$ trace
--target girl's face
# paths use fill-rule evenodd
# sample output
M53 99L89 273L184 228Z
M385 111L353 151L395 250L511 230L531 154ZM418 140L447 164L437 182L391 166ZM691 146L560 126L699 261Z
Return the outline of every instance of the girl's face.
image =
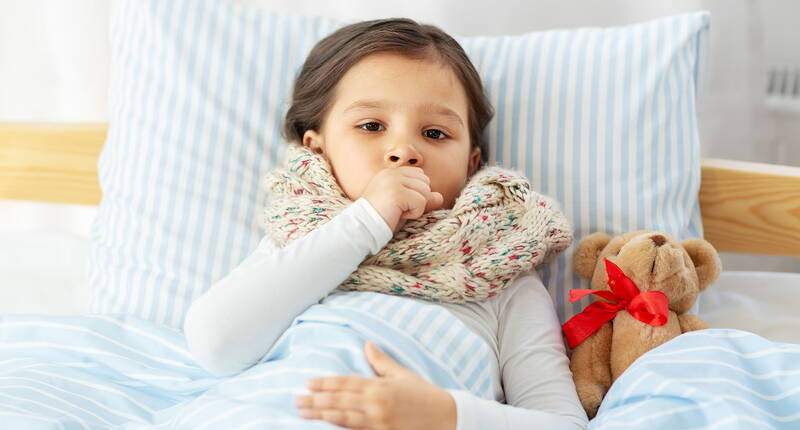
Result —
M324 119L319 131L307 130L303 137L303 145L324 155L330 163L337 182L350 199L354 201L359 198L374 175L382 169L407 165L421 168L430 179L431 191L439 191L444 199L444 208L451 208L472 173L477 169L480 159L480 147L471 148L468 129L468 99L460 81L450 68L428 60L414 60L392 53L378 53L364 58L349 69L334 89L333 102Z

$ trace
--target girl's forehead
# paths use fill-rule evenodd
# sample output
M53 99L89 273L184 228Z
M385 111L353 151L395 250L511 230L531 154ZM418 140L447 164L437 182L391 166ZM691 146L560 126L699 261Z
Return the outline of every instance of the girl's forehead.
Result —
M452 68L438 60L426 58L412 58L396 53L382 52L365 57L353 65L343 76L342 80L363 79L410 79L423 75L435 79L456 79L455 73Z
M361 110L388 110L406 107L416 107L422 110L438 112L464 119L467 111L467 97L463 87L452 69L438 61L426 59L414 59L391 53L381 53L368 56L351 67L337 84L334 94L336 107L343 113Z

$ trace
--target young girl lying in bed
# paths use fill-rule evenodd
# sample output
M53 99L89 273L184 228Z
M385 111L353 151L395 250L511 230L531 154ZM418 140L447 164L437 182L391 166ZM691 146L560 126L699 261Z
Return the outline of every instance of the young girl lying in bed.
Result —
M484 165L488 153L481 133L493 114L476 71L458 42L437 28L401 18L354 23L321 40L311 51L295 83L292 104L285 118L284 136L289 142L286 166L267 176L271 194L262 222L268 232L253 254L191 305L184 325L188 344L197 361L217 376L239 373L262 359L296 317L313 305L327 303L344 294L385 293L400 306L430 304L457 317L454 327L436 327L418 313L414 322L428 342L447 341L463 326L486 342L492 402L464 389L441 389L366 342L365 352L378 377L348 376L309 378L310 395L295 398L300 415L350 428L467 429L581 429L588 421L576 395L558 321L549 295L533 268L551 259L572 241L568 224L553 201L531 190L527 180L517 172ZM387 339L382 349L391 350L393 339Z

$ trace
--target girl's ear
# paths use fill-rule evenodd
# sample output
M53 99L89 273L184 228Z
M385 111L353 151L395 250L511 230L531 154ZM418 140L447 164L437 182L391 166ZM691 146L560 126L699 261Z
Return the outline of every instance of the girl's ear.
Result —
M310 149L315 153L320 154L324 154L324 140L322 135L314 130L307 130L304 134L302 144Z
M481 148L476 146L476 147L472 148L469 158L468 176L471 176L477 169L480 163L481 155Z

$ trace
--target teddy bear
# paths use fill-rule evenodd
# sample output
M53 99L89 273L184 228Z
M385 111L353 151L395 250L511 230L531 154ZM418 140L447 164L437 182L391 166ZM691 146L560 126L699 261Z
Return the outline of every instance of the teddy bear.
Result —
M571 349L570 366L579 398L590 419L594 417L605 395L615 380L642 354L686 332L708 328L707 324L697 316L686 313L692 308L699 294L718 278L721 268L721 263L716 249L704 239L692 238L679 242L666 233L648 230L638 230L614 237L601 233L594 233L582 239L574 251L573 268L580 276L590 281L591 289L571 290L571 302L587 294L596 294L599 298L580 314L576 314L563 327ZM627 297L612 295L612 283L615 291L634 291Z

